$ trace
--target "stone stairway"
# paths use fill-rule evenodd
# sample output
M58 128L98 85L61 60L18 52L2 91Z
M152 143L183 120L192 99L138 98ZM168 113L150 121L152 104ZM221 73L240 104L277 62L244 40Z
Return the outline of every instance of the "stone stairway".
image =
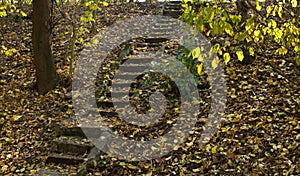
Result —
M175 27L172 20L163 19L153 26L153 33L150 37L133 39L125 44L130 46L128 51L126 51L127 55L123 56L119 53L119 58L107 59L107 63L102 68L99 73L99 79L97 83L98 88L97 93L97 106L102 117L109 119L113 119L119 116L115 106L119 107L123 106L123 100L133 96L138 91L140 95L148 95L151 91L141 88L139 81L147 79L144 73L141 77L141 79L136 79L133 83L127 79L130 78L134 78L146 69L152 58L146 55L144 56L136 56L137 53L148 51L170 52L170 48L161 46L167 46L171 43L165 37L167 33ZM67 120L56 124L55 131L55 137L52 142L51 147L51 151L47 158L47 162L56 164L75 165L79 166L81 168L77 175L83 175L93 166L93 162L98 160L101 153L86 137L82 129L78 125L74 119L69 119ZM177 2L173 2L166 3L163 10L163 14L169 16L176 18L180 16L181 13L180 8L181 6L179 1ZM102 130L96 127L91 127L84 129L99 135ZM144 112L147 110L147 99L136 110ZM117 75L118 79L113 80L114 75L117 71L119 67L124 71ZM114 95L119 98L112 103L112 89L115 88ZM172 46L179 48L179 45L172 43ZM127 89L129 84L131 88L129 94ZM125 112L126 107L123 107ZM114 86L112 88L112 82Z
M180 17L182 13L181 5L181 1L172 1L165 3L165 4L163 8L163 15L168 16L172 16L170 17L176 18Z

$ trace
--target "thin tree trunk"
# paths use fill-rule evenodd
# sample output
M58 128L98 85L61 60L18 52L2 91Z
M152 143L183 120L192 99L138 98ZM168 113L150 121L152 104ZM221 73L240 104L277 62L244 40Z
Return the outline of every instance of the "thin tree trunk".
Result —
M41 94L45 94L56 86L59 80L57 74L55 67L54 60L52 54L50 38L50 15L49 4L48 0L33 0L33 47L34 61L36 69L37 84L38 92Z

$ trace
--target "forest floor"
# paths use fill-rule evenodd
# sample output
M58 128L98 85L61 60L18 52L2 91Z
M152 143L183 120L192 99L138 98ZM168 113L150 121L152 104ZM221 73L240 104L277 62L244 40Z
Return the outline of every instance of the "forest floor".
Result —
M215 135L207 145L201 147L197 141L202 134L194 134L178 148L167 155L151 161L131 162L121 160L108 156L102 156L102 162L89 174L94 175L140 175L144 174L155 175L270 175L300 175L300 133L300 69L294 64L293 55L282 57L270 55L272 47L264 46L263 51L257 53L257 59L252 64L244 64L233 60L224 67L228 89L227 94L228 95L225 112L222 116L222 123ZM69 61L67 57L70 53L70 42L71 28L64 19L54 28L53 45L53 52L58 72L61 79L59 86L45 95L38 95L35 89L35 73L33 61L31 40L32 24L30 19L21 19L14 16L0 17L0 36L1 46L8 48L14 48L18 51L10 53L0 52L0 150L0 174L35 174L40 167L50 167L45 161L53 135L54 123L70 118L74 113L72 108L71 89L71 82L72 78L69 73ZM107 8L108 21L99 20L97 27L98 31L118 20L136 15L153 14L159 14L160 10L157 6L137 5L133 3L125 4L110 4ZM83 11L79 9L74 14L70 13L70 16L77 19ZM76 43L76 50L78 54L82 49L82 43ZM93 35L86 34L82 35L84 41L88 41ZM70 166L70 170L78 169ZM99 18L104 15L101 11ZM25 8L24 12L31 10ZM57 19L60 13L56 13Z

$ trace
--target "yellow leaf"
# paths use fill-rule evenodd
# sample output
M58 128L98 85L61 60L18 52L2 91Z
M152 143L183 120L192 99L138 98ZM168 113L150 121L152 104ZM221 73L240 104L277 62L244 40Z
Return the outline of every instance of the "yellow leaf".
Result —
M254 36L258 37L261 33L260 30L255 30L254 32Z
M251 47L249 47L249 54L252 56L254 56L254 49Z
M12 118L13 121L15 121L19 120L22 116L20 115L13 115Z
M97 10L98 9L98 5L96 4L91 4L89 7L91 11Z
M3 173L7 171L8 169L8 165L3 165L1 169L1 170Z
M282 55L284 55L289 51L283 46L280 47L282 48L277 49L276 52Z
M7 14L6 11L0 11L0 17L4 17L8 15Z
M214 69L218 67L219 59L217 55L212 62L212 66Z
M222 51L219 43L218 43L214 45L214 51L221 55L222 55Z
M201 52L199 47L198 47L194 49L193 49L192 53L193 59L198 58L200 56L200 52Z
M7 50L6 52L5 50L5 55L8 56L12 56L13 54L12 50Z
M131 169L138 169L138 167L131 164L128 164L127 167Z
M259 12L262 8L262 7L259 2L260 1L256 0L256 8Z
M239 61L243 61L244 57L243 51L237 51L236 53Z
M273 9L271 6L267 6L266 11L267 12L266 17L268 18Z
M296 52L300 51L300 45L296 45L294 48L294 49Z
M200 76L202 74L203 64L202 63L198 66L197 71Z
M257 128L259 126L265 123L263 122L258 122L256 125Z
M183 176L184 175L183 171L180 171L180 172L179 176Z
M92 42L95 46L96 45L99 43L99 40L97 39L93 39Z
M211 150L211 151L213 154L217 153L217 146L214 146Z
M37 170L30 170L31 175L32 174L36 174L37 172Z
M90 4L90 2L88 1L84 3L84 6L89 6Z
M152 171L148 172L150 173L145 174L145 176L152 176Z
M21 11L20 10L20 14L24 17L28 16L27 15L25 12Z
M124 162L120 162L119 165L121 166L125 166L127 164Z
M205 147L207 152L209 152L211 148L210 144L207 144L206 147Z
M233 164L231 159L228 159L228 163L231 167L232 165Z
M5 50L7 50L7 48L3 45L2 44L2 49Z
M297 7L297 0L291 0L292 6L293 7Z
M194 169L191 170L194 172L200 172L200 169L198 168Z
M226 65L227 65L227 64L230 60L230 54L228 53L224 53L223 58Z
M180 146L176 146L172 149L176 151L178 150Z
M103 2L103 4L106 8L109 4L107 2Z

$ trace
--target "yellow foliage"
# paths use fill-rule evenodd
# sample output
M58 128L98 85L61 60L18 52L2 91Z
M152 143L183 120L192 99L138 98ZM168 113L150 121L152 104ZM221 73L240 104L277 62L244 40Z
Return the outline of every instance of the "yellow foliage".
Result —
M243 61L244 57L243 51L239 50L241 51L236 51L237 56L239 61Z

